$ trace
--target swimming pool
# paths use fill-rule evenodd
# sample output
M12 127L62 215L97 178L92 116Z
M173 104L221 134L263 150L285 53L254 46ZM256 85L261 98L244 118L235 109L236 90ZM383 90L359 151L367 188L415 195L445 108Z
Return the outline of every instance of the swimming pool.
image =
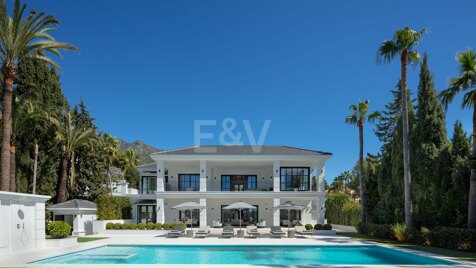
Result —
M284 265L298 264L317 265L321 264L332 265L352 264L357 265L386 265L454 265L454 262L419 255L377 246L245 246L178 246L146 245L142 246L132 245L109 245L42 260L33 263L40 264L51 264L55 263L64 264L251 264Z

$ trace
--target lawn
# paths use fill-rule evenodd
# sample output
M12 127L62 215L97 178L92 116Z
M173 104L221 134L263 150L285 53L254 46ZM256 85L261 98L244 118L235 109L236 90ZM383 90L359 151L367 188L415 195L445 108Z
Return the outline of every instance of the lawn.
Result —
M457 258L466 261L476 262L476 252L466 252L446 249L419 245L410 244L402 242L395 241L393 240L383 239L371 237L357 233L339 232L338 235L350 237L358 239L362 239L370 241L399 247L409 249L421 251L440 255Z
M109 238L107 237L78 237L77 240L78 243L80 243L94 241Z

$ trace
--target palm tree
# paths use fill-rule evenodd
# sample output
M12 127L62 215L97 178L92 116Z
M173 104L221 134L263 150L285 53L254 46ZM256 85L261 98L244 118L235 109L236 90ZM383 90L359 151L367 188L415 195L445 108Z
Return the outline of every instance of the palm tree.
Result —
M35 128L41 127L39 123L46 121L47 115L46 113L36 108L33 103L29 101L24 98L16 98L12 116L12 129L10 145L10 182L9 191L14 192L16 191L16 138L27 130L30 131Z
M419 52L413 49L417 46L421 38L428 30L424 29L417 31L406 27L397 31L391 40L385 40L381 45L378 51L377 56L378 63L383 60L385 63L389 63L398 56L400 57L401 67L401 71L400 88L402 92L402 96L405 96L407 91L407 64L412 63L417 64L420 58ZM411 181L410 162L409 124L408 119L408 109L407 98L402 98L402 109L403 131L403 153L404 175L405 210L405 223L409 228L413 228L413 202Z
M366 216L364 186L364 168L363 157L364 145L363 128L366 121L372 122L380 116L379 112L374 112L368 115L369 101L365 100L366 101L360 102L356 105L354 104L350 106L352 114L346 117L346 123L353 125L358 127L359 133L359 177L360 189L361 211L361 219L362 223L366 223Z
M57 203L65 202L67 198L67 188L68 166L74 154L74 151L81 148L92 144L96 139L96 135L94 129L89 128L85 129L75 127L72 117L71 113L67 112L64 117L64 121L60 124L56 121L56 125L58 126L57 137L58 142L62 143L63 147L63 151L61 171L60 182L59 180L57 195Z
M138 151L130 150L125 150L121 153L120 160L121 164L120 162L121 167L124 171L126 170L135 168L136 166L140 164L141 161L137 152Z
M2 110L2 138L0 158L0 190L8 191L10 182L10 145L12 130L11 116L12 116L13 83L17 75L17 64L27 57L32 57L47 62L56 68L56 64L47 54L47 52L60 56L59 49L78 50L74 46L65 43L57 42L50 34L59 23L54 17L32 11L29 15L24 17L26 5L21 5L19 0L15 0L12 16L8 15L7 7L4 0L0 0L0 50L1 72L4 80L3 87Z
M441 92L439 97L446 110L448 105L452 102L455 96L461 92L465 92L462 103L462 108L473 108L473 120L472 143L472 163L476 160L476 51L469 49L458 53L456 59L459 64L459 76L451 79L450 78L449 88ZM475 165L471 164L470 187L469 194L468 217L468 228L476 229L476 169Z
M107 177L106 188L108 188L112 193L112 179L111 168L117 161L119 157L120 149L120 142L113 136L107 133L103 134L102 143L103 148L106 158L105 160L106 164L106 169Z

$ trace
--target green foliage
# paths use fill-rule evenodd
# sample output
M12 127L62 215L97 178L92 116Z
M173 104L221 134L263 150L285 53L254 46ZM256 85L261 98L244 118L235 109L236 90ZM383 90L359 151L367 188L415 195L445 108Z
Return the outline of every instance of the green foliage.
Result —
M322 230L323 226L321 224L318 224L314 225L314 230Z
M394 233L395 238L399 241L401 242L406 241L407 227L405 224L397 223L396 223L392 225L392 229Z
M113 228L114 229L122 229L122 224L120 223L114 223Z
M109 222L109 223L106 224L106 229L113 229L114 227L114 223Z
M321 228L324 230L332 230L332 225L330 224L326 224Z
M154 229L158 230L162 229L162 224L160 223L155 223L154 228Z
M128 229L133 230L137 229L137 224L133 223L132 223L128 225Z
M155 228L155 224L151 222L150 222L146 224L146 229L151 230Z
M393 239L394 237L394 232L392 228L392 225L388 224L384 224L360 223L357 227L358 232L369 236L388 239Z
M163 223L165 224L162 224L162 228L165 230L169 230L171 228L171 224L167 223Z
M360 205L356 203L352 202L348 195L344 194L328 194L326 200L326 217L328 221L333 224L337 224L350 225L356 226L360 221L361 217L360 210Z
M138 223L137 226L138 229L142 230L146 229L146 224L142 223Z
M51 237L56 239L59 238L64 238L68 236L71 232L72 227L67 223L63 221L53 221L47 225L47 229L48 233Z
M430 235L429 234L431 246L441 247L444 248L465 251L469 251L476 252L476 230L474 229L453 228L449 227L437 227L432 229Z
M99 220L105 220L126 219L131 219L131 202L129 198L125 197L106 195L99 195L96 202L97 204L97 215Z
M305 224L305 229L308 230L312 230L313 228L312 224Z

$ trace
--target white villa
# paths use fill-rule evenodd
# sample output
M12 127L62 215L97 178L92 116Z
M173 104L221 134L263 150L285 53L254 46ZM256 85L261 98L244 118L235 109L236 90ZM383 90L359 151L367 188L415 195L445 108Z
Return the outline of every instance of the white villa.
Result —
M234 145L226 146L205 146L191 147L154 153L150 155L156 163L139 166L140 182L138 193L123 193L132 199L133 207L133 219L138 223L156 222L165 223L176 223L183 222L197 226L212 226L214 222L235 225L257 224L258 226L265 227L294 224L298 221L304 224L323 224L325 208L324 171L325 161L331 158L331 153L285 146L264 146L258 147ZM296 201L308 207L301 211L290 211L290 222L288 222L288 211L280 211L272 208L286 201ZM193 215L188 211L175 211L172 207L190 200L205 205L206 209L193 211ZM240 216L238 211L222 209L235 201L244 201L256 207L256 209L243 210Z

